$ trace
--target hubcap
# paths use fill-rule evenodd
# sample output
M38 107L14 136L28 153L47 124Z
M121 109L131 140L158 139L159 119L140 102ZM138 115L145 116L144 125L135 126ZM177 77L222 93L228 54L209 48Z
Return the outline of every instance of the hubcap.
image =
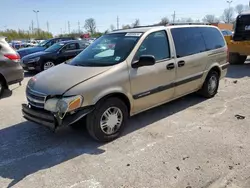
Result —
M50 68L55 66L53 62L46 62L44 65L44 70L46 70Z
M115 107L110 107L105 111L101 117L100 124L101 129L104 133L108 135L116 133L119 129L121 125L123 120L123 116L122 112L119 108Z
M212 94L215 92L217 86L217 82L218 82L216 77L214 76L213 76L209 79L208 87L208 91L211 95Z

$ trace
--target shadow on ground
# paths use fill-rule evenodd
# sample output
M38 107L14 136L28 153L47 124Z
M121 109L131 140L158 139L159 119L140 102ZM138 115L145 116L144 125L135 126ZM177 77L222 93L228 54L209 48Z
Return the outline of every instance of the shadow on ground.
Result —
M239 65L231 65L228 67L228 71L226 77L231 78L233 78L238 79L236 78L250 77L250 61L247 60L245 64Z
M28 122L23 122L4 129L0 130L0 176L8 179L12 179L12 182L7 186L9 187L13 186L27 176L40 170L47 169L74 158L85 154L92 155L98 155L104 153L105 151L99 148L102 144L96 142L89 138L88 133L81 131L74 131L70 128L60 129L57 133L53 133L45 128L41 126ZM204 99L193 94L151 110L131 118L122 136L125 136L132 132L145 127L153 123L201 102L205 100Z
M34 71L25 71L24 73L24 77L32 77L36 75L38 73Z

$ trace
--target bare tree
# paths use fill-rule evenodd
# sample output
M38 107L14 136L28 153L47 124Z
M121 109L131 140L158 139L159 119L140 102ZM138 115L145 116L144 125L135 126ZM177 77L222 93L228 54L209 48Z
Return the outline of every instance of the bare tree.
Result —
M169 23L169 19L167 17L163 17L159 23L159 25L167 25Z
M232 8L227 8L229 9L225 9L222 16L222 20L226 23L230 23L234 22L234 9Z
M123 24L122 29L130 29L131 27L131 26L127 24L128 25L124 25Z
M115 30L115 27L112 23L110 26L110 30L112 31Z
M132 27L136 27L140 25L140 20L138 19L137 18L133 24L132 22Z
M244 10L245 8L243 4L238 4L235 8L235 10L237 14L241 14Z
M214 16L216 15L209 15L211 14L207 15L203 18L203 22L214 23L218 23L219 21L219 19Z
M92 18L88 18L90 19L85 20L85 24L84 27L86 30L92 34L96 32L96 23L94 19Z
M182 19L178 19L177 22L184 23L190 22L188 23L193 22L193 19L191 18L180 18Z

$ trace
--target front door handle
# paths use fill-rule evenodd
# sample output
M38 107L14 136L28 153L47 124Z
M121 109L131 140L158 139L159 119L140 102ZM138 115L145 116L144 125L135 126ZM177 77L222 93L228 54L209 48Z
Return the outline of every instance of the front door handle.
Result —
M185 65L185 61L179 61L178 63L178 67L183 67Z
M174 69L175 67L174 63L171 63L167 65L166 68L168 70Z

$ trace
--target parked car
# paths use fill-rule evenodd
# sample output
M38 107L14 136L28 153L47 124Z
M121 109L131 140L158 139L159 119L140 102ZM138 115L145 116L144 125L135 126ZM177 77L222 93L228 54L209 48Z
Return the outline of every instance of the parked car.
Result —
M66 41L57 43L46 49L45 51L33 53L29 55L23 57L21 61L21 65L22 65L24 70L35 70L40 72L41 71L46 70L59 64L71 59L77 55L85 48L86 48L85 44L83 43L79 40L73 40L69 41Z
M72 125L84 117L86 121L82 125L86 125L89 133L94 139L101 141L110 141L118 137L126 125L128 117L191 93L198 92L206 98L211 98L216 95L219 85L219 80L226 75L228 63L227 58L227 46L224 38L221 32L216 27L207 25L177 25L171 26L143 27L116 31L106 34L99 38L73 59L67 64L62 64L36 75L28 82L26 95L27 95L28 104L22 104L22 110L23 114L26 119L46 126L55 129L64 126ZM111 41L115 42L115 48L103 50L96 47L104 41Z
M9 85L17 83L21 83L24 77L24 72L20 64L20 57L16 51L6 42L5 37L0 37L0 98L3 93L4 89L7 89Z
M48 48L54 44L58 42L70 40L74 40L74 38L72 37L64 37L62 38L55 38L46 40L40 43L36 46L34 47L24 48L17 51L19 54L21 58L22 58L27 55L37 52L43 51Z
M224 36L232 36L233 34L233 32L229 30L224 30L226 29L222 30L221 31Z

